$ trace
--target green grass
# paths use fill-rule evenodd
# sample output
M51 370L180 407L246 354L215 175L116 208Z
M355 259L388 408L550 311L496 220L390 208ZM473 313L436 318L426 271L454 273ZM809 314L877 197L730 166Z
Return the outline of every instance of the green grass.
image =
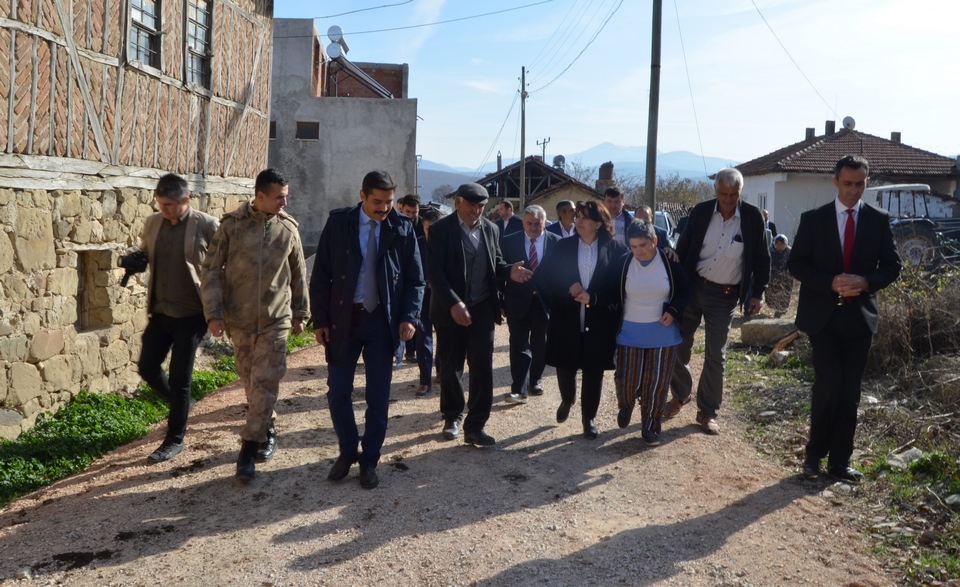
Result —
M297 335L289 335L287 342L287 350L288 354L302 348L306 348L315 344L315 337L314 332L311 326L307 326L301 334Z

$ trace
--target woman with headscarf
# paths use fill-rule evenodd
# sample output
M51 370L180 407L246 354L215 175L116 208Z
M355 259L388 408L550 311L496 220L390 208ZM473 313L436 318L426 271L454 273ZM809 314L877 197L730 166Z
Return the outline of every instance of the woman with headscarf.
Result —
M771 256L771 268L770 281L766 295L767 304L774 310L776 319L784 315L789 307L794 284L794 279L787 269L787 264L791 250L786 235L778 234L774 239L773 244L770 250Z
M604 371L614 369L615 339L620 317L618 285L620 259L627 251L626 247L613 239L613 229L609 212L597 201L577 203L575 222L576 238L562 239L541 267L547 285L550 311L545 362L556 368L561 400L556 416L558 424L565 422L576 397L576 373L581 370L581 415L584 436L589 439L596 439L599 433L595 421L599 406Z

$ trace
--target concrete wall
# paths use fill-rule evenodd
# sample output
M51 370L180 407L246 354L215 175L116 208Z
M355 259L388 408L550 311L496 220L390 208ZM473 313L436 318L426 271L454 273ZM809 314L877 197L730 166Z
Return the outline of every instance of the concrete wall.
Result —
M417 104L415 99L384 99L315 97L311 90L314 39L316 35L313 21L308 19L276 19L274 30L275 41L271 112L276 124L276 138L270 141L268 152L269 165L279 169L290 179L290 196L287 210L299 221L301 238L309 256L314 250L330 210L358 203L361 180L367 172L376 169L387 170L398 185L397 196L415 192L416 178L416 126ZM295 139L297 121L320 123L320 139L316 141Z

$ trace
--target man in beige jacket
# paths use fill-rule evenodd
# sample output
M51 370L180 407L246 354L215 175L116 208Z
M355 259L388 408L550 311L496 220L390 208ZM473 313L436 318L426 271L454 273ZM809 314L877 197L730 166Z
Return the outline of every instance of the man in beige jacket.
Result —
M171 459L183 450L189 410L193 367L197 348L207 331L200 291L201 268L208 246L219 224L216 218L190 208L189 188L185 179L173 174L160 177L154 193L160 211L146 218L140 250L147 255L150 272L147 301L148 324L142 336L142 348L138 365L139 373L152 388L170 403L167 432L163 442L148 458L152 463ZM163 372L162 363L170 353L169 377Z
M275 169L268 169L257 175L254 198L223 217L203 266L202 293L205 316L211 333L215 336L228 335L234 343L237 372L245 388L248 405L246 423L239 434L243 442L237 463L236 477L243 482L250 482L255 476L255 461L270 460L276 447L276 432L273 420L280 381L286 373L286 342L289 332L300 334L310 314L304 257L296 220L283 211L289 190L286 179Z

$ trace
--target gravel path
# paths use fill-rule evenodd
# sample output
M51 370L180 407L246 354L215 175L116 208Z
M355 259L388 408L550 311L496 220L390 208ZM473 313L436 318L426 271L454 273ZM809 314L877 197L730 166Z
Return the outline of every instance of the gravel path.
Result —
M272 462L258 466L256 481L244 488L233 479L245 395L236 382L198 404L192 414L186 451L170 462L149 466L145 458L162 440L163 428L104 457L86 471L9 505L0 514L0 585L180 586L223 585L267 587L323 585L439 586L594 585L771 586L780 585L879 586L892 584L849 523L858 515L840 488L807 482L757 454L729 406L721 418L722 434L713 438L698 431L690 405L665 427L662 446L647 449L641 441L638 422L618 430L611 372L607 377L599 418L600 438L592 442L581 437L577 405L566 425L554 423L559 396L552 370L545 379L546 394L523 406L507 407L501 400L509 385L506 326L498 329L495 362L496 403L487 430L499 440L495 449L483 449L441 440L438 389L424 398L415 398L416 366L395 371L390 426L380 468L381 487L369 492L359 489L356 466L340 484L325 479L336 454L336 441L327 410L324 361L317 347L293 355L278 406L279 451ZM362 377L358 377L357 410L362 419Z

